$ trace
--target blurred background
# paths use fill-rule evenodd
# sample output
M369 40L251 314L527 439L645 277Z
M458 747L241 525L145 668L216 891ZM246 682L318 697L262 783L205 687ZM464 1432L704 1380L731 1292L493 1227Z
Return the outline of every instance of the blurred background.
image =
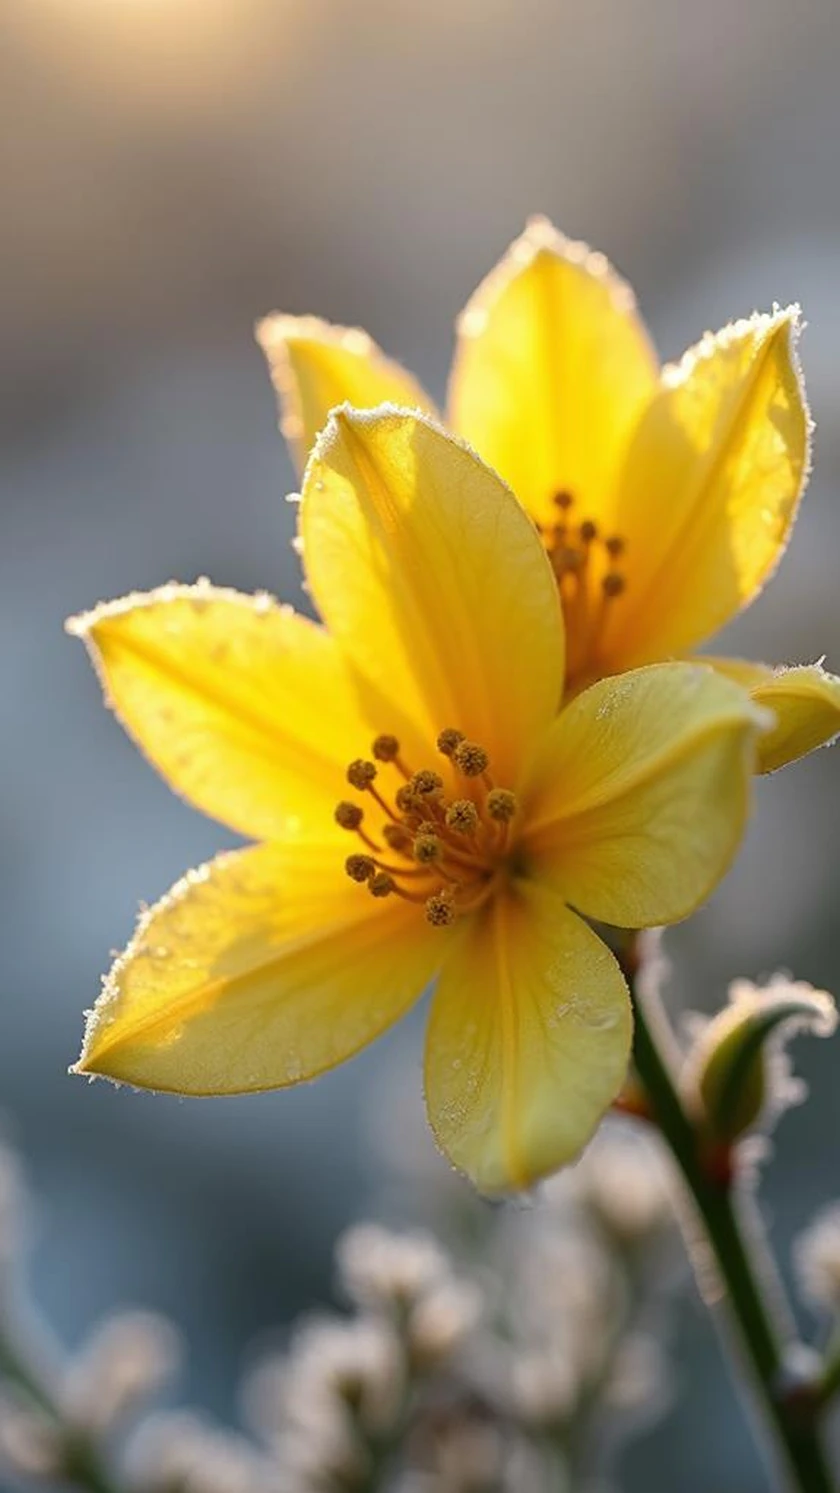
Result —
M107 716L80 646L62 635L63 618L105 597L197 575L301 603L287 492L295 485L252 323L274 308L361 324L442 398L457 310L532 212L605 250L635 286L663 356L675 356L705 329L775 301L801 300L808 325L802 353L817 428L816 468L791 549L771 589L725 640L732 649L775 661L826 659L840 669L840 357L840 14L834 0L703 0L589 0L448 0L5 0L0 9L0 425L2 773L0 777L0 1111L42 1197L34 1242L33 1285L69 1344L110 1305L138 1301L171 1313L191 1339L187 1392L223 1416L235 1416L234 1387L251 1340L328 1294L331 1240L343 1222L377 1206L384 1165L370 1139L399 1065L420 1092L421 1020L413 1018L371 1053L310 1089L247 1099L182 1102L87 1085L65 1075L112 949L128 939L138 906L230 840L171 796ZM729 978L783 968L839 992L840 755L826 751L761 785L755 824L739 864L707 912L672 937L674 1007L719 1004ZM688 1301L677 1346L682 1393L672 1416L626 1458L626 1488L756 1493L767 1485L702 1309ZM837 1043L801 1048L814 1101L785 1120L763 1191L781 1253L819 1201L839 1193Z

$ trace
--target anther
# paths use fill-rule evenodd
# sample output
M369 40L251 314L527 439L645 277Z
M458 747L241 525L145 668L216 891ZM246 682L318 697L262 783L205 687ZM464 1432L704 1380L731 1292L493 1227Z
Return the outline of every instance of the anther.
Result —
M447 827L457 833L464 835L469 835L474 833L478 825L479 817L476 806L471 800L461 799L452 802L447 809L445 819Z
M583 568L585 557L581 550L570 547L565 547L555 552L553 556L555 567L563 573L575 573Z
M605 541L605 547L608 554L611 558L618 558L624 553L626 546L625 540L621 536L616 535L608 537Z
M368 881L368 889L374 897L381 898L390 895L396 888L396 883L391 875L383 871L377 871Z
M411 853L412 847L412 838L409 832L401 825L386 823L381 830L382 837L390 848L398 852Z
M376 767L373 762L358 758L349 765L346 776L349 783L355 788L362 791L368 788L375 778L377 773Z
M410 784L406 783L401 786L397 791L395 795L395 803L397 808L401 813L406 814L411 813L416 806L415 795Z
M489 763L489 756L482 747L473 742L462 740L452 755L457 768L466 776L471 777L479 777L487 770Z
M553 501L555 505L563 511L566 511L573 506L573 497L567 490L560 490L554 494Z
M597 537L598 532L596 524L591 520L584 520L580 526L579 532L581 541L586 544L593 542Z
M444 890L442 890L427 899L425 906L426 917L429 923L437 927L447 926L453 922L456 916L456 909L451 894Z
M437 749L444 755L451 758L459 745L464 739L463 733L452 728L446 728L439 735L437 739Z
M441 842L437 835L430 833L418 834L413 843L413 854L416 861L422 865L432 864L440 858L441 852Z
M517 811L517 801L515 795L509 790L501 788L496 788L487 793L486 806L490 818L497 822L506 823L513 819Z
M335 807L334 816L337 823L343 828L354 831L359 828L363 820L363 811L360 805L349 801L342 801Z
M613 572L609 572L602 579L602 589L603 593L606 598L615 598L622 594L625 589L626 584L624 579L620 574Z
M406 786L415 798L427 800L437 797L443 789L443 780L438 774L428 769L422 769L414 774Z
M352 880L360 883L369 882L376 870L375 862L371 857L360 853L349 855L345 861L345 870Z
M372 756L380 762L393 762L399 754L400 746L396 737L389 734L381 734L375 738L372 744Z

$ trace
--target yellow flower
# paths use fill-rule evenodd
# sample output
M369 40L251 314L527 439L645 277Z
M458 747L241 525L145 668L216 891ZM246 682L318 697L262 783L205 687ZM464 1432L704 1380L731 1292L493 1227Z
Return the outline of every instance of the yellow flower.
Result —
M448 401L448 422L508 482L540 529L558 582L566 624L568 691L639 665L689 654L753 600L775 567L787 543L809 464L809 421L795 350L799 322L796 308L751 317L705 337L675 366L660 368L630 291L602 256L564 238L543 220L535 220L481 285L461 315ZM433 410L424 391L362 332L330 326L316 319L274 315L257 329L280 399L282 428L300 464L334 404L371 406L384 401ZM833 739L840 728L840 681L817 664L787 668L709 658L775 712L778 726L760 744L759 770L772 770Z
M615 959L582 917L633 926L681 920L703 900L731 861L744 824L757 735L766 720L740 688L710 668L682 662L645 668L594 685L562 709L563 633L555 578L533 527L507 487L473 453L421 415L335 411L307 466L299 513L306 578L325 628L262 596L176 585L102 606L70 624L89 647L113 708L143 750L187 799L258 843L192 872L143 918L90 1017L78 1071L186 1095L263 1090L310 1078L347 1058L382 1032L437 978L428 1036L425 1083L431 1122L442 1149L488 1193L524 1186L576 1155L623 1082L632 1030L628 995Z

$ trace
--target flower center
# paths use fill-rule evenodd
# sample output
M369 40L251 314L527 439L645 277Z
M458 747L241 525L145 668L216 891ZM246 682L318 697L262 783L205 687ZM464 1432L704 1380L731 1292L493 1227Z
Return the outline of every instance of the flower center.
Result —
M413 772L403 759L396 737L381 734L372 742L372 759L357 759L347 767L347 780L358 796L338 803L335 812L336 822L359 838L363 848L349 855L344 863L348 875L377 897L394 895L423 906L427 920L435 926L446 926L463 913L475 910L493 894L509 850L510 827L518 809L514 793L493 783L487 751L449 727L438 735L437 749L451 764L450 780L456 791L448 793L442 775L426 767Z
M573 494L562 490L552 497L556 515L547 523L537 524L557 580L566 628L568 674L572 683L593 672L608 613L626 590L626 577L620 563L626 551L626 540L620 535L602 536L595 522L576 513Z

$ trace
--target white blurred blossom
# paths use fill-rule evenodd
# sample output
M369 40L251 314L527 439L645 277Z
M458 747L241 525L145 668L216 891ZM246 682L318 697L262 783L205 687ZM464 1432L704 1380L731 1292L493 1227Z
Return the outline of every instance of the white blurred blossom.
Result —
M11 1395L3 1393L0 1397L0 1467L5 1466L10 1472L32 1478L52 1480L58 1476L62 1460L62 1442L59 1427L36 1407L24 1403Z
M128 1467L133 1480L150 1493L290 1493L282 1486L276 1469L244 1438L210 1424L197 1415L187 1412L159 1414L145 1423L131 1446Z
M607 1123L603 1126L572 1174L577 1197L616 1239L628 1243L638 1243L673 1222L673 1176L670 1158L655 1133L642 1134L628 1126Z
M798 1281L803 1295L815 1305L829 1309L833 1313L840 1314L840 1203L835 1202L822 1211L799 1237L794 1246L794 1262Z
M117 1314L109 1318L94 1332L80 1355L73 1360L66 1373L61 1397L66 1414L72 1422L99 1432L108 1430L125 1415L140 1408L172 1379L180 1366L181 1344L176 1328L164 1317L148 1312L134 1311Z
M454 1354L469 1336L481 1319L483 1308L483 1296L477 1283L453 1278L434 1286L417 1300L408 1317L405 1328L412 1364L426 1370L444 1362Z
M339 1278L349 1298L361 1307L408 1306L434 1287L447 1280L450 1274L449 1260L438 1242L428 1232L396 1233L373 1223L362 1223L347 1230L338 1242L336 1256Z

